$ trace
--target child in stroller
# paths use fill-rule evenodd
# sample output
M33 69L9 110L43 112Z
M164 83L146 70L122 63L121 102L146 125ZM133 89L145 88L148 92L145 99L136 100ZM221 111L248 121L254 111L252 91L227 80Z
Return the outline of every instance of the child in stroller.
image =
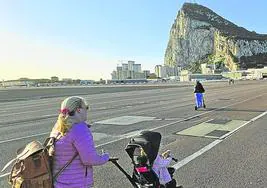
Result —
M173 159L170 156L170 150L167 150L167 151L163 153L160 155L158 154L153 164L152 168L153 172L152 176L156 174L158 179L158 180L155 181L160 184L160 187L172 188L176 188L176 180L172 178L173 174L175 170L171 167L168 167ZM140 148L136 148L134 152L139 153L141 154L137 154L136 161L136 171L139 172L138 176L145 176L145 174L141 174L148 171L149 165L148 159L147 155L142 147ZM141 151L139 152L135 152L139 150Z
M132 138L125 149L128 154L132 160L134 167L132 177L132 181L140 188L176 188L176 181L172 178L175 171L175 169L171 167L167 168L173 158L170 155L170 150L160 155L158 154L161 138L161 134L157 132L147 131L143 131L139 136ZM178 187L181 188L181 186Z
M152 168L159 178L159 181L161 185L165 185L165 187L170 188L168 187L172 188L172 187L176 188L176 181L177 180L173 179L173 174L175 171L175 169L169 166L172 160L178 161L170 156L170 150L168 150L166 151L160 155L158 154L153 164L153 166Z

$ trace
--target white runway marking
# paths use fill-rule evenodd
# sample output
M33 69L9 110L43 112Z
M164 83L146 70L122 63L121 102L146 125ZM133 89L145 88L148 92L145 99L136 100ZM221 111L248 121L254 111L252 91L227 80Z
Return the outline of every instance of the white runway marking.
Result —
M122 125L130 125L132 124L141 122L146 121L150 121L156 118L154 117L137 116L122 116L118 117L109 119L96 122L94 123L99 124L105 124Z
M27 136L16 138L6 140L0 141L0 145L1 144L5 143L19 140L29 138L40 136L42 136L50 133L48 132L44 133L36 134L28 136Z
M185 158L171 167L175 168L176 170L178 169L185 165L196 158L212 148L224 140L216 140L214 141L208 145L204 147L198 151L191 155Z

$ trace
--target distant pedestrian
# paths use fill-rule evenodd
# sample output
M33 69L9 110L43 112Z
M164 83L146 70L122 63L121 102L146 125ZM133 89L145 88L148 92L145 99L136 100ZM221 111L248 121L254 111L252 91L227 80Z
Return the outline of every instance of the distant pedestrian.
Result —
M230 78L232 79L229 79L229 85L234 84L234 79Z
M204 108L206 107L204 101L203 93L205 93L205 90L203 86L200 82L201 81L196 81L196 84L194 92L195 94L195 101L196 105L195 106L195 110L196 110L201 107L205 107Z
M50 135L50 136L58 138L55 144L55 151L53 159L53 174L55 174L66 164L71 161L67 168L64 169L60 175L59 175L54 183L54 188L89 188L93 187L93 166L105 164L109 159L109 155L106 153L102 155L99 155L96 150L91 131L88 124L86 123L88 110L88 106L85 100L80 97L73 96L67 98L61 103L61 107L57 122L54 127ZM70 160L74 157L73 161Z

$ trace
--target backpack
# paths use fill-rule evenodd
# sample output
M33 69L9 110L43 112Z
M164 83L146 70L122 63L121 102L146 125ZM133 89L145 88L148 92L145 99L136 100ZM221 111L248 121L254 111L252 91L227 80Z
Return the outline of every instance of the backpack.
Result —
M28 144L24 147L17 150L17 157L6 164L2 171L3 171L14 162L14 164L12 168L9 176L8 181L12 188L53 188L53 183L62 172L74 159L78 154L77 152L72 159L53 176L52 171L52 164L53 160L54 146L56 139L54 138L47 138L43 146L39 141L33 141Z

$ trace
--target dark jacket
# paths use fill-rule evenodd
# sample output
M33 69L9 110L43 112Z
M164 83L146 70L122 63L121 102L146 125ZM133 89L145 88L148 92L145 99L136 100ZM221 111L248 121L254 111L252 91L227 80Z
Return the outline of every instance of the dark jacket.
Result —
M196 82L198 83L196 84L194 93L204 93L205 91L205 90L203 86L200 82Z

